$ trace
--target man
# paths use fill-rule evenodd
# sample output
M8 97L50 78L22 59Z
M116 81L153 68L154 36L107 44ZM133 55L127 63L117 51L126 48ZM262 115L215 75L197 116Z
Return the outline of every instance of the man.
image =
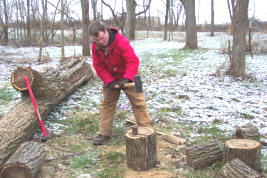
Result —
M123 87L125 83L134 82L134 76L138 74L139 59L136 55L133 49L128 41L125 37L121 35L117 29L113 28L108 28L99 21L95 21L90 24L89 29L89 33L93 40L91 48L92 48L93 65L95 69L98 76L104 82L103 89L103 97L100 103L100 121L98 134L96 136L93 143L95 145L101 145L111 137L113 124L113 120L116 108L116 105L120 95L120 91L123 90L130 102L136 121L139 126L150 126L152 121L147 112L146 108L145 99L143 93L137 93L135 88L127 88ZM118 89L114 88L114 84L119 84L120 88Z

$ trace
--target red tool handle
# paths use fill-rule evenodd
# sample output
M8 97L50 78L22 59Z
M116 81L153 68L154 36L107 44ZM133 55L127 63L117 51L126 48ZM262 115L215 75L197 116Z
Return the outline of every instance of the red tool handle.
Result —
M47 136L47 134L45 130L45 128L41 119L37 106L36 101L34 97L33 93L31 89L31 87L29 83L28 77L26 76L25 75L24 79L26 83L28 89L32 102L35 109L35 111L37 115L41 128L45 137Z

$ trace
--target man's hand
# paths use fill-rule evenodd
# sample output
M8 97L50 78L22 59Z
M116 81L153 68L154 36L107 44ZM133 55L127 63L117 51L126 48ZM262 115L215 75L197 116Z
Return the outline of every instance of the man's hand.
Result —
M125 90L127 90L127 87L124 87L124 84L132 82L132 81L126 78L124 78L120 80L119 83L120 89Z
M115 85L115 81L113 81L109 83L108 86L111 90L117 90L119 89L114 87Z

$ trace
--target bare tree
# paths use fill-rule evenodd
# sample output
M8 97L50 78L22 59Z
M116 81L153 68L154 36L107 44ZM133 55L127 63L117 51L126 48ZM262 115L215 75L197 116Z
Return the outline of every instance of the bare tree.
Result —
M211 0L211 35L213 38L214 34L214 0Z
M27 45L30 45L31 41L31 35L30 20L30 2L32 1L28 0L27 1L27 26L26 24L27 28L26 26L27 30Z
M135 38L135 34L136 20L136 16L138 16L146 12L150 6L152 0L149 0L149 1L146 7L143 11L136 13L136 8L137 4L135 0L126 0L127 17L126 24L126 36L128 39L129 40L134 40Z
M90 53L90 37L88 28L89 24L89 1L87 0L81 0L82 17L82 21L83 37L83 56L88 56L92 55Z
M97 20L97 0L91 0L92 7L93 13L93 20Z
M41 62L42 54L43 47L44 41L44 29L45 13L45 4L44 0L41 0L42 8L43 12L41 21L40 26L40 32L39 47L40 47L39 54L38 62Z
M64 4L63 0L61 0L61 59L64 59L65 56L64 51Z
M9 40L8 35L8 22L9 24L8 18L7 7L6 0L3 0L4 10L5 23L4 26L4 44L7 45L8 45Z
M183 3L186 15L185 25L186 31L186 43L184 47L184 49L196 49L198 48L197 39L197 31L196 24L195 7L195 0L181 0L182 4Z
M167 36L168 26L168 22L170 7L170 0L166 0L166 11L165 16L164 31L164 40L167 40Z
M246 60L245 62L246 42L246 30L248 26L248 6L249 0L236 0L236 2L233 7L234 11L233 12L232 27L233 25L233 40L232 55L230 59L230 67L228 71L228 74L230 74L234 76L244 76L245 74Z

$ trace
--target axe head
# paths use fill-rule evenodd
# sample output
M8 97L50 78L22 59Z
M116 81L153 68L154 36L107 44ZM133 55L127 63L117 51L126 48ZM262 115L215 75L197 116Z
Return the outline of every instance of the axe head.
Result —
M143 92L142 85L141 77L137 75L134 77L134 80L137 94L138 93L142 93Z

